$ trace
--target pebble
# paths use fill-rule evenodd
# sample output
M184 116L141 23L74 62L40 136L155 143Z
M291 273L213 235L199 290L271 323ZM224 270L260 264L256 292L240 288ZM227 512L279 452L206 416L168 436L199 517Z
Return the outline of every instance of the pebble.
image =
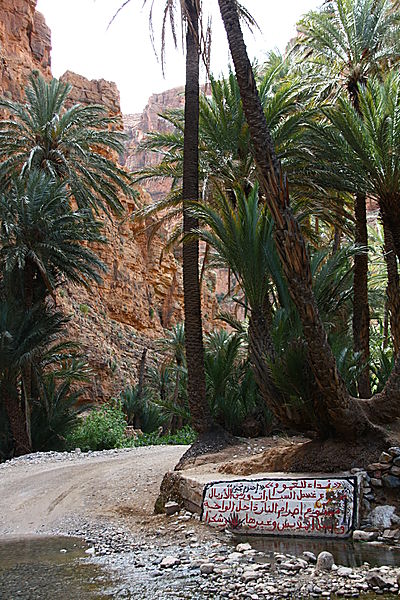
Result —
M208 575L213 573L215 568L214 564L210 563L205 563L201 565L200 566L200 572L203 574Z
M160 568L165 568L163 569L175 567L180 564L180 560L177 558L173 556L167 556L162 559L162 560L160 564Z
M236 551L240 553L243 553L247 551L251 551L252 549L251 545L248 543L239 543L236 547Z

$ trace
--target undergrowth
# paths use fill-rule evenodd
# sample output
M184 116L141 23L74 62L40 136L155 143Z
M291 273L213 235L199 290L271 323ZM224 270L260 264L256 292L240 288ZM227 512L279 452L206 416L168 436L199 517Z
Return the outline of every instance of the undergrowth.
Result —
M157 432L141 435L137 438L128 440L126 446L138 447L142 446L159 445L191 445L196 439L196 433L190 426L186 425L175 433L173 434L170 433L165 435L159 436Z

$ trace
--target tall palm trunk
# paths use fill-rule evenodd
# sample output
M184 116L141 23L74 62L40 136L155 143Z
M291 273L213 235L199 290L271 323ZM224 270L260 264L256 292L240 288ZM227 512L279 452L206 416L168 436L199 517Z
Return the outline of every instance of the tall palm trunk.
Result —
M188 374L188 400L194 429L200 433L208 432L212 427L212 420L209 406L206 397L206 390L204 360L199 273L199 242L191 240L184 243L183 248L183 276L184 298L185 332L185 343ZM197 219L193 218L188 211L187 204L198 199L198 140L199 118L199 61L198 0L185 0L187 17L185 111L183 175L183 227L185 235L198 227Z
M1 388L1 392L8 418L10 427L14 442L14 450L15 456L20 456L29 453L31 450L31 445L25 425L25 418L17 393L16 395L17 384L10 386L3 382Z
M358 378L358 391L361 398L368 398L371 396L371 389L368 363L370 354L369 347L369 335L370 315L368 297L368 255L367 251L368 241L367 225L366 202L366 198L364 194L356 194L354 206L355 220L355 242L363 251L355 255L354 260L353 310L353 343L354 351L360 354L364 366Z
M23 415L30 451L32 448L31 417L33 394L33 364L30 362L24 366L21 371L23 384L22 386L25 405L25 410ZM29 260L27 260L24 273L24 303L27 311L31 311L34 301L35 269L34 264Z
M384 238L384 253L387 270L387 304L389 312L390 320L391 337L392 337L395 354L398 355L400 348L400 285L398 269L398 263L394 246L393 236L385 220L383 220Z
M400 261L400 213L399 209L400 197L400 193L396 197L383 199L379 199L380 208L382 216L387 225L387 226L391 233L395 252L398 260Z
M290 208L287 182L277 158L258 94L255 80L241 31L236 0L218 0L221 14L225 28L240 90L244 111L250 132L259 180L275 222L275 240L289 288L290 293L299 313L308 350L310 365L321 392L321 399L332 426L332 432L347 438L373 431L373 427L361 408L350 396L338 371L336 362L329 345L313 294L310 264L304 240L299 226Z
M371 395L371 389L368 363L370 354L369 343L369 334L370 316L368 296L368 239L366 205L366 195L356 193L354 203L355 227L355 243L364 249L362 253L358 254L354 257L353 313L353 343L354 351L360 353L364 366L358 377L357 385L360 397L368 399ZM363 118L360 105L359 88L360 83L365 84L365 78L361 81L352 77L347 83L347 89L351 103L361 119Z

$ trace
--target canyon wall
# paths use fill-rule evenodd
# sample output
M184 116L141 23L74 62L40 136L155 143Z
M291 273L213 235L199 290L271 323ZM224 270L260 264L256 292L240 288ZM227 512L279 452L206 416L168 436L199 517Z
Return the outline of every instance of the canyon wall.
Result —
M108 269L101 285L93 285L89 291L73 285L63 286L58 292L58 303L71 318L69 336L78 342L95 375L87 389L87 395L93 399L104 400L118 393L126 383L136 382L138 362L144 348L153 349L155 339L163 336L164 330L183 318L183 301L182 276L179 253L163 254L167 233L162 227L149 245L148 230L149 222L141 224L132 221L133 203L121 197L126 212L120 220L103 218L107 245L98 246L96 250ZM47 78L51 77L50 59L51 35L42 15L35 11L36 0L0 0L0 49L1 53L0 94L15 100L23 99L23 89L32 70L37 70ZM123 128L118 89L114 83L103 80L90 80L69 71L60 78L72 86L69 103L104 104L111 114L120 117ZM133 151L144 132L164 125L156 115L175 98L174 106L182 105L183 97L174 91L153 96L143 114L136 118L140 126L135 129L133 117L124 118L125 124L130 122L128 154L133 156ZM211 291L212 285L209 281L204 287L204 315L206 323L211 323L217 304ZM125 160L127 168L132 168L134 159L143 164L154 159L148 155ZM147 192L138 186L139 204L147 203L152 200ZM167 188L152 188L162 194Z
M11 99L20 100L23 96L23 89L31 72L37 70L47 77L51 77L51 33L45 22L43 15L35 10L37 0L0 0L0 90L3 95Z
M143 112L139 114L123 115L124 130L128 137L126 148L126 153L122 159L122 163L128 170L133 171L158 164L159 158L156 153L148 151L139 151L138 147L148 133L155 132L165 132L169 130L169 126L167 122L159 116L167 110L179 108L184 108L184 87L179 87L160 93L151 95ZM170 190L171 184L170 180L146 180L142 185L149 193L154 201L162 199Z

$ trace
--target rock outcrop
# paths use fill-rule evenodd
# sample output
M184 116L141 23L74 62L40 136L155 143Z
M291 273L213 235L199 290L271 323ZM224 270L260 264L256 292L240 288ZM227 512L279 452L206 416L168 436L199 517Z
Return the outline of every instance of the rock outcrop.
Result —
M159 116L169 109L183 108L184 104L184 87L174 88L158 94L153 94L150 98L142 114L123 115L124 130L128 136L128 141L126 147L126 154L121 161L128 170L133 171L158 164L159 158L154 152L144 151L138 151L139 144L143 140L147 133L156 132L166 132L169 128L168 123ZM153 201L158 200L165 196L170 191L171 183L169 180L145 181L142 186L150 193Z
M72 89L67 100L71 105L79 103L84 104L100 104L109 109L110 114L115 115L121 115L120 106L120 96L119 91L115 83L103 79L97 80L89 80L82 76L71 71L67 71L61 76L60 80L71 85Z
M20 100L23 95L23 89L31 72L37 70L46 77L51 77L51 33L45 22L43 15L35 10L37 0L0 0L0 90L3 95L11 99Z
M108 244L95 248L108 269L101 285L94 285L88 290L74 286L66 286L59 290L58 303L71 318L69 336L78 342L94 373L94 378L87 390L87 396L100 400L104 400L118 393L125 384L136 381L138 363L144 347L152 349L154 339L162 336L165 329L183 319L183 292L180 260L172 254L162 253L167 235L162 227L148 244L148 223L140 224L132 222L133 202L121 199L126 211L121 220L104 219L104 229ZM42 15L35 11L36 0L0 0L0 39L1 49L0 94L18 101L23 97L23 89L32 70L37 70L47 78L51 77L50 61L51 35ZM119 92L115 84L102 79L91 81L68 70L60 79L71 84L70 103L104 104L111 114L121 117L121 130L123 125L120 107ZM128 116L123 118L131 137L129 144L130 151L136 147L145 132L164 127L164 122L157 117L157 112L162 112L165 106L181 106L184 98L174 89L163 94L153 95L141 117ZM210 324L217 305L210 290L213 286L210 281L204 287L204 318ZM140 203L150 202L151 198L144 190L138 187ZM153 156L141 156L138 165L153 160ZM133 168L136 157L125 161L127 168ZM165 184L159 188L153 187L160 193L165 193Z

